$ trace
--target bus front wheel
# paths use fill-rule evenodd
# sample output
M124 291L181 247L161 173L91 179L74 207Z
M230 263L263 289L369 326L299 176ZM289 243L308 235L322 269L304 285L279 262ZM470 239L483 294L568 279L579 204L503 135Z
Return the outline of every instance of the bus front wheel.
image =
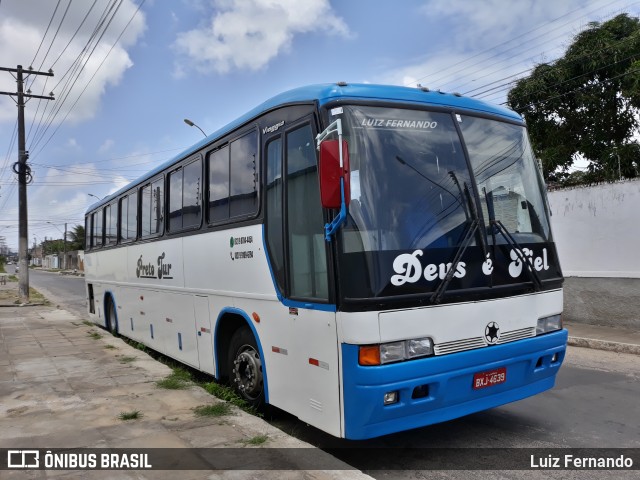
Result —
M262 407L264 403L264 382L262 362L255 338L249 328L244 327L235 331L231 338L229 352L230 380L234 389L239 395L244 400L250 405L257 409Z

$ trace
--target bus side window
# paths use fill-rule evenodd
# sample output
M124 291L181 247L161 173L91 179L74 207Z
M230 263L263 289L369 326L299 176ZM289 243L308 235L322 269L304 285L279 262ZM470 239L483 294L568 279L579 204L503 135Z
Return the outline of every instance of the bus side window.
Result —
M173 172L169 176L169 232L176 232L185 229L191 229L200 226L202 213L201 197L202 183L201 179L202 173L202 164L199 157L198 159Z
M250 216L258 212L258 188L259 182L257 156L257 133L255 130L231 142L230 149L230 217L243 217Z
M120 219L119 223L120 227L120 241L123 242L133 241L136 237L137 231L137 202L135 193L133 193L123 197L120 201Z
M287 206L288 258L291 294L294 297L328 300L328 288L326 250L323 227L324 223L320 199L314 138L311 126L308 124L287 133Z
M285 278L283 232L283 212L282 208L283 194L282 167L282 139L278 138L268 143L266 150L267 159L266 160L267 175L266 184L266 232L269 257L276 282L281 293L285 293Z
M181 230L182 226L182 197L183 169L181 168L169 174L169 222L168 226L170 232L175 232Z
M164 215L163 180L162 178L144 186L141 190L141 237L147 237L161 234L163 230Z
M85 248L86 250L90 250L92 246L91 241L91 234L92 230L91 225L91 218L88 214L85 218Z
M99 210L92 214L93 228L93 240L92 244L94 247L98 247L102 246L103 242L103 210Z
M208 192L208 221L211 223L217 223L227 221L229 217L229 149L228 145L215 151L211 152L208 158L209 191Z

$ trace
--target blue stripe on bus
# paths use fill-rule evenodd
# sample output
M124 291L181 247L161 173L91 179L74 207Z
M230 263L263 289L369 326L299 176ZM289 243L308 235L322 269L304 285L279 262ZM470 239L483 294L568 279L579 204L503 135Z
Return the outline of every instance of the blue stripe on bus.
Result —
M358 361L358 345L342 344L343 367L345 436L349 439L365 439L438 423L499 406L537 394L553 387L556 375L564 357L568 335L567 329L557 332L515 342L463 352L378 366L359 366ZM477 390L472 388L474 374L488 371L506 366L506 383ZM386 392L399 392L399 403L385 406L382 401ZM429 392L422 398L411 398L415 388L422 386L422 392ZM552 363L551 358L557 353L557 361Z
M262 364L264 389L265 403L269 402L267 371L265 355L264 355L261 343L256 329L246 312L240 309L233 307L226 307L221 309L216 321L213 340L216 371L216 378L220 379L221 373L219 367L218 349L216 349L218 328L222 316L227 313L239 315L243 317L250 328L256 341Z

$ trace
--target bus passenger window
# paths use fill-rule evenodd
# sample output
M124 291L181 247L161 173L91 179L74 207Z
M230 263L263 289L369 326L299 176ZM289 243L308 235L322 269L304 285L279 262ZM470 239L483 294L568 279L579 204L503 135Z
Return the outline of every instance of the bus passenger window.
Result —
M141 191L141 237L145 237L162 233L163 219L163 207L164 203L163 194L163 180L161 179L143 187Z
M201 177L202 168L200 158L171 173L169 177L169 230L174 232L199 226L201 221L202 208L200 199L202 186Z
M183 170L179 168L179 170L172 172L169 177L169 230L172 232L179 231L182 227L182 184Z
M208 221L211 223L216 223L228 220L229 216L229 147L226 146L211 153L208 158L209 185L208 202Z
M230 217L249 216L257 213L258 207L258 182L257 143L257 132L254 131L230 143Z
M135 194L131 194L124 197L120 200L120 216L119 220L120 230L120 241L123 242L134 240L136 236L136 198Z
M101 209L93 214L93 246L97 247L102 246L103 242L103 223L102 219L103 217Z
M201 161L198 160L189 164L184 167L183 187L182 191L183 195L182 204L182 217L183 221L182 228L189 228L198 227L200 223L202 209L200 200L201 196Z

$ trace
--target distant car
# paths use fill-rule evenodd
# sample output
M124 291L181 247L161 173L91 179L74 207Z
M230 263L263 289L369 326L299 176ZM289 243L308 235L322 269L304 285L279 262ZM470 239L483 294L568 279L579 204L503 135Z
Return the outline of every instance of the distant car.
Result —
M10 261L6 263L8 264L6 265L11 265L14 263Z

